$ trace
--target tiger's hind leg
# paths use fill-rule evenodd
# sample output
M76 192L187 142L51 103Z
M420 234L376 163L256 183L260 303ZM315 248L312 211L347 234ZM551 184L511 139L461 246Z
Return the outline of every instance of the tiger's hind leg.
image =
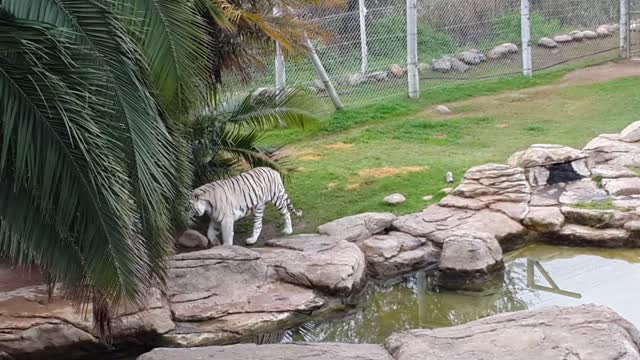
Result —
M290 202L285 192L280 198L273 202L275 207L277 208L284 220L284 227L282 231L284 234L289 235L293 233L291 217L289 210L289 206Z
M245 240L245 244L250 245L255 244L259 237L261 233L262 227L262 222L264 214L265 208L265 204L259 205L254 209L254 223L252 235L251 237Z

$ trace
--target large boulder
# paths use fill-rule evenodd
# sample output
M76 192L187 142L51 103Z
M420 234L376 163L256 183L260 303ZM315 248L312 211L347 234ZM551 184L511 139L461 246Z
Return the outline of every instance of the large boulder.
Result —
M557 233L546 239L548 242L572 246L579 246L596 247L613 248L622 247L626 245L631 241L629 232L623 229L598 229L581 225L567 224Z
M482 61L482 54L476 51L464 51L458 55L458 59L464 63L468 65L479 65Z
M544 37L538 40L538 46L545 48L556 48L558 47L558 43L552 39L550 38Z
M561 210L568 223L596 228L623 228L626 223L640 220L640 211L625 211L618 209L584 209L567 206L563 206Z
M207 248L210 243L206 236L195 230L186 230L176 237L176 244L182 247L187 248ZM220 245L219 241L214 241L214 246Z
M553 40L558 43L566 43L574 41L574 39L572 36L564 34L560 35L558 35L553 37Z
M526 240L527 230L521 224L502 213L488 209L476 210L443 207L438 205L433 205L419 213L401 216L392 225L400 231L419 237L424 237L437 244L443 244L446 238L456 231L473 231L491 234L498 240L503 247L510 248L521 243Z
M16 358L33 358L64 359L74 356L80 356L92 352L105 351L106 347L100 340L92 323L92 318L77 310L70 301L64 299L57 292L49 302L46 286L38 285L0 292L0 352ZM154 290L142 306L124 305L118 310L113 326L114 345L120 348L125 348L130 340L136 337L157 337L173 330L174 326L168 309L163 308L159 292Z
M159 348L140 356L137 360L245 360L279 360L302 359L327 360L394 360L381 345L358 344L314 343L305 343L303 344L278 344L266 345L244 344L225 346L182 349Z
M447 236L444 240L439 266L439 271L437 282L439 286L451 289L474 289L489 279L491 275L504 269L502 249L494 236L490 234L470 231L456 231Z
M602 186L610 195L615 196L640 195L640 177L632 177L628 178L606 179L602 180Z
M600 187L596 182L591 179L585 179L568 184L561 195L560 194L559 202L566 205L584 204L608 201L609 197L606 191L600 188Z
M312 289L316 289L328 294L346 296L362 288L366 280L366 264L364 256L357 245L344 240L340 240L333 237L318 235L300 235L292 237L267 241L268 248L256 249L260 254L270 269L274 270L280 280Z
M583 41L585 38L585 36L583 32L578 30L576 30L569 33L569 35L575 41Z
M588 154L579 150L571 148L566 146L553 144L535 144L530 146L527 150L515 153L506 162L511 166L524 167L529 183L533 186L540 186L557 183L574 181L591 175L587 162Z
M633 325L608 308L594 305L584 305L576 307L551 307L538 310L501 314L458 326L429 330L413 330L395 333L385 341L385 346L395 360L534 360L542 359L549 360L587 359L610 360L626 359L631 360L640 359L640 333Z
M388 228L397 217L390 213L365 213L343 218L318 226L318 232L323 235L336 236L348 241L353 241L362 240L384 231Z
M603 179L613 179L633 177L639 176L632 170L628 168L623 166L609 165L599 165L591 168L592 174L595 177L599 177Z
M533 206L529 208L528 216L524 219L524 223L529 229L539 233L547 233L559 231L564 224L565 218L560 209L556 206L545 206L543 207Z
M322 308L326 303L325 299L314 290L281 281L259 252L236 246L220 246L207 250L176 255L170 263L166 294L168 305L177 329L164 336L168 342L183 346L198 346L220 344L235 342L257 333L269 331L282 326L306 319L305 314L310 314Z
M530 197L530 188L526 180L522 169L499 164L486 164L469 169L465 174L461 184L457 187L446 197L440 201L440 206L474 210L489 208L502 213L518 221L522 220L526 214Z
M598 34L594 31L586 30L588 31L583 31L582 33L585 39L589 39L589 40L593 39L597 39L598 38Z
M489 59L499 59L508 56L508 55L518 53L519 50L516 44L510 43L505 43L495 47L486 54Z
M640 167L640 143L631 143L620 140L620 135L614 134L604 134L595 138L586 145L582 150L590 154L591 161L595 164L602 164L632 167Z
M620 135L620 140L626 142L634 143L636 142L640 142L640 121L638 121L633 123L623 130Z
M358 243L365 256L368 267L373 276L379 278L388 278L416 271L434 268L437 266L441 251L423 238L416 237L400 232L390 232L389 234L383 235L376 235Z

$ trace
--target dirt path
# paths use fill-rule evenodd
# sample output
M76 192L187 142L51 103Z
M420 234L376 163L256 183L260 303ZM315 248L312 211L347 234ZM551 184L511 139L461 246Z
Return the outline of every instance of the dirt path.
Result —
M621 78L629 77L640 76L640 63L635 61L623 61L625 62L611 63L606 63L604 64L577 70L568 74L563 77L554 85L561 86L586 85L600 82L604 82Z
M505 111L504 106L508 103L510 112L521 110L525 112L530 111L535 111L536 107L545 106L545 99L570 86L581 86L630 77L640 76L640 62L634 61L612 62L577 70L564 76L559 80L549 85L534 87L513 91L509 91L493 95L476 97L446 105L453 110L453 114L441 115L435 114L434 110L435 106L418 113L417 117L425 117L437 120L444 120L452 118L475 116L497 115Z

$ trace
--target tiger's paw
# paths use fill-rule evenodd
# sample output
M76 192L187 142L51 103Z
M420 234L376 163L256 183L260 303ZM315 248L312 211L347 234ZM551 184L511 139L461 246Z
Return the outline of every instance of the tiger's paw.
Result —
M249 238L245 240L245 244L248 245L252 245L256 243L257 239L255 238Z

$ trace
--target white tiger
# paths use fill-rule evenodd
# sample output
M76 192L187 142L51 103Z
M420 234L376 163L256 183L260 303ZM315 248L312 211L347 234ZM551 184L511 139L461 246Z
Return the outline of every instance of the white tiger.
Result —
M246 244L255 244L262 230L262 221L266 205L271 201L283 217L285 222L283 233L288 234L293 233L290 211L300 217L303 213L295 209L292 205L284 187L282 179L279 173L269 168L259 167L231 178L210 183L202 186L193 191L191 205L196 216L208 215L210 220L207 236L210 242L214 244L221 229L223 242L224 245L232 245L234 236L234 222L254 212L254 225L251 237L246 240Z

